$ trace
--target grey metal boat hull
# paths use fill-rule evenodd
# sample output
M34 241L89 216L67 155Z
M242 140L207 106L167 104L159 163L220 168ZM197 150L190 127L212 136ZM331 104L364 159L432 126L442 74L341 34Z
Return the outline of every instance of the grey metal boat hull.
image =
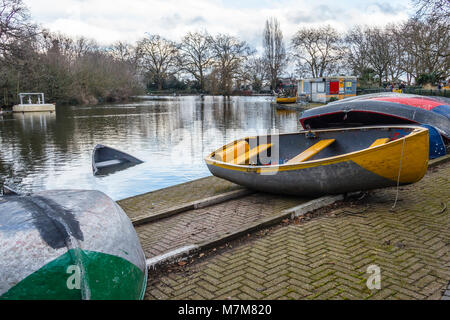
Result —
M212 174L216 176L246 187L262 192L303 196L318 196L328 194L339 194L356 191L373 189L392 186L396 186L396 181L384 178L373 173L361 167L352 161L346 162L290 171L281 171L274 175L262 175L256 172L250 172L232 171L211 165L207 165Z

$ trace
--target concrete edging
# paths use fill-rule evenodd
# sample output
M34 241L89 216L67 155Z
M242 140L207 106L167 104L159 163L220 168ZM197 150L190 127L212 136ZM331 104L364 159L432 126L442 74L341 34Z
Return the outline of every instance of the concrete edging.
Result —
M169 259L173 260L184 255L188 255L193 253L194 251L198 249L198 245L188 245L181 247L158 256L156 256L152 258L146 259L146 267L149 268L153 268L160 264L161 264L169 260Z
M134 226L136 226L169 217L186 211L198 209L210 206L241 197L249 195L255 193L255 191L247 189L240 189L229 192L195 201L182 205L163 210L150 215L139 216L131 219Z
M450 161L450 154L447 154L447 155L431 160L428 164L428 168L431 168L440 164L446 163L446 162Z
M286 219L291 219L305 215L305 214L332 204L336 202L344 199L344 195L339 195L335 196L327 196L316 199L295 207L287 209L275 216L264 219L232 232L225 233L225 235L208 240L201 243L187 245L176 249L162 255L147 259L147 268L153 268L162 264L174 261L181 258L195 254L206 249L212 248L255 231L259 230L266 227L272 226Z
M165 191L169 191L170 189L174 189L174 188L190 184L192 184L192 183L204 180L211 178L213 176L208 176L206 177L200 178L193 180L184 182L174 185L151 191L143 193L143 194L133 196L122 199L115 201L118 202L125 201L134 198L144 196L158 192Z

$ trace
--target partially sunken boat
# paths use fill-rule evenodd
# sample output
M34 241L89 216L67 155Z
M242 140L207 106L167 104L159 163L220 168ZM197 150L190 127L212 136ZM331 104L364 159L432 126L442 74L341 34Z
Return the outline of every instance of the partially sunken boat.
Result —
M92 166L94 175L103 175L107 174L128 168L135 165L143 163L144 162L128 154L118 150L99 144L94 148L92 158Z
M429 141L427 128L414 126L384 126L356 128L321 130L268 136L248 137L233 142L211 153L205 160L210 172L216 176L255 190L272 193L305 196L316 196L326 194L335 194L386 187L417 182L426 174L428 163Z
M60 299L93 299L97 300L110 299L142 299L146 288L147 271L145 257L134 228L124 211L112 200L104 194L98 191L58 190L41 192L30 195L17 195L13 191L0 197L0 300Z

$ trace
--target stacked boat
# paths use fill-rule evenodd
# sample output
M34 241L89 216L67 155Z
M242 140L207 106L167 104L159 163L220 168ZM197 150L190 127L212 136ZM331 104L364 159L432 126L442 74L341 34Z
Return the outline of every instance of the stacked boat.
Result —
M426 127L429 131L430 143L430 158L436 158L445 155L450 141L450 99L442 97L426 97L417 95L394 93L377 93L379 94L364 95L333 102L321 107L311 109L304 112L301 117L300 121L304 129L317 129L350 127L354 127L372 125L417 125Z
M211 153L205 160L208 167L213 175L256 190L266 192L307 196L342 193L386 187L417 182L425 175L429 159L445 155L450 135L450 105L446 99L394 94L378 94L345 99L303 112L300 120L305 130L298 133L265 136L247 137L232 142Z

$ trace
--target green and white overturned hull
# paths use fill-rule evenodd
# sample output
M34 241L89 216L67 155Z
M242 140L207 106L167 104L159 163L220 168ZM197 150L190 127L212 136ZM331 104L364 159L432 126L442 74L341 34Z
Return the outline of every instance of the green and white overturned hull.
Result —
M96 191L63 190L42 192L27 196L0 196L0 299L142 299L145 291L147 276L145 257L134 229L129 219L120 207L103 193Z
M123 258L98 252L69 250L68 252L47 264L18 283L1 296L1 299L23 300L28 299L92 299L96 300L113 299L142 299L145 288L145 273L136 266ZM82 257L82 266L78 265L78 256Z

